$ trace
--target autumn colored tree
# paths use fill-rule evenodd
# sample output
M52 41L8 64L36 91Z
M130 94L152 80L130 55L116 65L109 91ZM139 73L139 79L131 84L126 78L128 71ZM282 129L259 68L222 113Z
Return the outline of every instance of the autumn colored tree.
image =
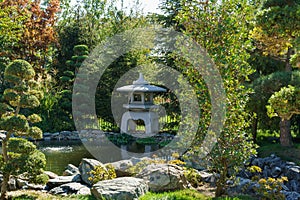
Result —
M38 114L33 114L26 116L20 112L22 108L28 109L36 107L40 104L39 99L42 99L43 94L39 89L39 83L34 80L35 72L32 66L26 60L16 60L6 67L4 75L6 81L10 83L12 87L5 89L3 97L5 102L0 103L0 113L1 117L0 124L0 129L7 131L6 136L2 141L2 154L0 160L0 168L3 173L3 179L1 187L1 199L7 199L8 183L11 176L15 176L21 174L30 181L35 182L43 182L44 178L42 171L46 163L45 155L36 149L36 146L27 140L22 138L12 138L12 135L17 136L29 137L38 139L42 137L42 130L33 125L41 120L41 118Z
M41 0L16 0L18 1L3 0L0 4L0 8L6 12L2 13L1 17L10 19L4 27L4 32L7 32L12 28L8 25L13 22L17 28L17 34L13 37L11 37L12 41L9 42L10 48L9 52L5 49L1 53L8 57L12 60L17 58L18 59L23 59L35 65L35 67L37 70L40 66L45 67L48 57L47 58L50 48L51 44L55 43L57 39L55 29L56 16L59 10L59 0L50 0L47 5L48 6L44 9L41 8ZM13 38L17 36L17 38Z

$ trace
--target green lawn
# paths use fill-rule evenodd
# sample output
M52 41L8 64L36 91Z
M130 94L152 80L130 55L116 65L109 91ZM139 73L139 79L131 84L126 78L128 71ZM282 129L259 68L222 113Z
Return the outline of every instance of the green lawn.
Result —
M143 196L138 199L141 200L253 200L253 197L246 196L232 197L227 197L215 198L207 196L206 196L194 190L191 190L187 189L185 190L176 191L172 192L156 193L152 193L150 192Z
M300 144L298 143L294 144L294 146L292 147L283 147L279 144L275 144L265 143L263 145L262 143L258 149L258 156L261 157L266 157L272 155L270 154L274 154L278 156L284 160L289 161L295 162L296 164L300 165Z
M149 192L145 195L139 198L139 200L252 200L253 198L248 196L230 197L215 198L207 196L198 192L198 191L187 189L186 190L182 190L171 192L157 193L153 193ZM24 191L18 191L10 192L10 196L12 200L96 200L93 196L79 195L72 195L64 197L65 196L53 195L36 191L29 191L22 190Z

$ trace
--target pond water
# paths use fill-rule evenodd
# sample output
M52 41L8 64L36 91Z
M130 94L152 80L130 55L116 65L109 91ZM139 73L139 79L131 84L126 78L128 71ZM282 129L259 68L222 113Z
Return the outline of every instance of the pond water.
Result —
M46 170L54 172L60 175L62 174L68 164L72 164L78 166L82 158L95 158L85 147L80 141L39 141L35 143L40 151L41 150L46 156L47 162ZM103 146L101 148L101 152L99 152L100 156L100 160L102 163L113 162L117 160L126 159L130 158L126 154L118 152L112 152L111 148ZM129 145L124 145L120 147L124 149L129 149L134 152L143 153L146 151L152 151L158 148L157 145L140 145L133 144Z
M62 174L68 164L72 164L76 166L78 166L82 158L94 158L86 149L83 144L79 141L39 141L35 143L40 151L41 150L45 155L47 160L46 170L54 172L60 175Z

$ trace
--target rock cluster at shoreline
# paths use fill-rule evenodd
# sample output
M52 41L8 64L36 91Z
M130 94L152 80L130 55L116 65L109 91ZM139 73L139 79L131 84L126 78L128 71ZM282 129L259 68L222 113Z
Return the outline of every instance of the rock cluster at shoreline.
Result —
M146 157L142 158L133 158L110 163L115 169L117 178L110 180L100 181L93 185L89 179L91 175L88 173L97 166L106 166L94 159L83 158L79 166L77 167L71 164L67 166L62 176L59 176L52 172L48 171L43 172L50 178L46 185L39 185L31 184L26 181L19 178L11 178L9 185L9 190L28 189L39 190L53 194L60 195L80 194L84 195L88 195L92 194L99 199L103 198L118 199L135 199L149 191L154 192L159 192L182 189L192 187L184 175L184 169L176 165L165 163L157 163L149 164L140 171L135 174L128 170L141 161L150 160L152 159ZM255 165L262 169L261 178L269 178L267 177L278 178L285 176L289 179L284 183L282 191L287 200L298 200L300 197L300 167L294 163L284 161L274 155L269 156L271 157L261 158L254 157L247 163L246 167ZM239 180L238 184L233 184L227 191L229 195L246 194L256 196L254 188L259 186L257 182L252 179L255 174L250 172L245 168L236 176ZM202 179L200 180L214 186L218 176L205 170L201 171L196 171Z

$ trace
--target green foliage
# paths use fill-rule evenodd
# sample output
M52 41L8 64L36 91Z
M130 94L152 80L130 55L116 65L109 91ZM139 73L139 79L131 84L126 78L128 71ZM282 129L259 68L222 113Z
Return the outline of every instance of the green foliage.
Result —
M196 172L198 171L192 168L189 168L184 171L184 175L189 183L193 186L191 187L197 188L199 186L203 185L202 178L198 172Z
M10 116L2 118L0 124L1 129L8 131L8 132L18 134L16 135L25 133L29 131L29 125L27 120L25 116L23 115L12 115L14 116Z
M284 72L286 71L278 71L265 76L261 76L253 81L249 86L253 91L250 95L250 99L247 104L247 108L251 112L255 113L258 121L258 129L269 130L278 130L278 126L279 122L278 119L270 119L267 114L267 110L266 106L270 97L273 93L278 92L281 88L286 86L291 85L298 87L300 87L300 71Z
M211 198L204 195L195 190L181 190L172 192L157 193L153 193L149 192L143 196L138 199L140 200L179 200L206 200L211 199Z
M35 145L27 140L22 138L11 138L8 143L8 149L10 160L6 162L1 162L1 169L4 173L8 173L12 175L18 175L22 174L24 178L28 179L30 182L37 183L42 183L41 180L47 180L42 176L43 169L46 165L46 159L44 154L37 150Z
M290 85L287 87L282 87L280 91L276 92L272 95L268 101L269 105L267 105L268 115L271 117L278 116L282 118L282 119L289 120L295 114L300 114L300 89Z
M6 80L13 83L17 83L23 80L27 81L35 77L35 72L33 68L27 61L23 60L14 60L14 62L13 62L6 68L5 73L4 75Z
M257 42L256 46L264 51L265 54L270 54L285 59L285 55L289 54L288 49L297 47L299 44L298 38L300 34L300 23L299 12L300 4L298 0L286 1L280 1L268 0L264 2L264 3L259 12L257 12L255 22L255 27L252 32L252 36ZM286 61L289 62L289 57Z
M136 141L137 144L147 145L148 144L156 144L157 142L158 141L154 138L152 137L148 137L146 138L137 138Z
M33 114L27 117L28 122L33 123L37 123L42 121L41 117L37 114Z
M21 109L25 109L37 107L41 104L38 98L43 96L39 89L39 84L34 80L35 76L35 72L31 65L27 61L21 60L14 60L5 70L4 77L6 81L11 83L11 88L7 88L4 92L4 100L8 101L11 107L8 107L6 103L1 103L2 107L0 123L0 129L7 131L6 137L2 141L2 152L0 168L3 173L3 180L1 190L1 199L7 198L8 183L11 175L19 175L21 174L30 181L34 182L38 182L45 180L41 175L46 164L45 155L36 149L34 144L22 138L11 138L11 135L38 138L42 138L42 131L37 127L32 127L31 124L40 121L41 119L38 115L32 114L27 117L23 114L20 113Z
M251 66L247 63L251 46L251 42L248 37L249 27L247 22L253 20L254 12L254 7L246 1L226 0L221 3L214 1L201 2L197 1L183 1L185 4L176 19L185 27L183 33L190 37L204 48L211 57L221 75L226 94L226 100L215 100L224 102L226 106L226 119L223 130L217 140L217 142L212 151L204 158L207 162L210 169L220 174L220 177L217 182L216 196L222 195L226 186L226 181L234 176L240 166L242 166L244 161L248 159L251 154L255 154L255 146L251 141L247 132L250 122L251 116L246 111L246 105L250 91L244 87L245 83L249 80L248 76L253 73ZM203 78L207 74L199 74L188 61L175 57L176 65L188 78L193 87L197 92L198 102L201 109L201 117L196 139L194 139L194 144L191 148L191 155L201 155L207 151L205 147L201 148L202 142L205 136L209 134L213 135L217 133L207 131L211 118L211 97L209 91ZM183 45L181 50L185 53L189 54L189 49Z
M116 175L114 167L110 164L108 164L104 166L96 166L93 171L92 169L89 173L91 175L88 179L94 184L98 182L103 180L107 180L116 178Z

